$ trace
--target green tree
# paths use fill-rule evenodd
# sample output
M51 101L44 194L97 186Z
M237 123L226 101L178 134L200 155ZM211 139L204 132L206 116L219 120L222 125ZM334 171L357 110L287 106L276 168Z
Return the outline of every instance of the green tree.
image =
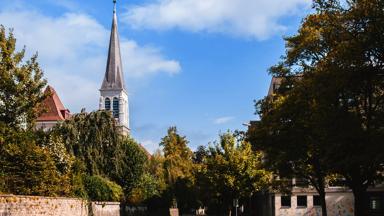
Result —
M160 190L159 189L160 185L158 181L154 176L147 172L145 172L141 177L137 185L131 191L129 199L130 203L135 204L135 205L142 204L151 199L151 198L158 197L160 196L162 191Z
M174 184L178 178L182 178L191 176L192 164L192 151L188 147L188 142L185 137L178 134L176 127L170 127L166 136L162 138L160 145L163 149L165 159L164 162L164 166L166 174L167 184Z
M228 132L220 136L219 142L209 148L208 155L203 161L204 167L200 169L197 179L201 193L210 196L206 197L205 201L209 200L211 203L207 204L212 206L212 202L216 206L217 212L214 214L221 215L228 215L231 210L232 203L234 199L239 199L240 202L250 198L254 193L260 191L268 186L271 176L271 174L262 168L262 154L259 152L254 152L248 142L244 141L238 141L233 134Z
M281 89L294 83L295 88L281 91L277 94L265 98L257 103L257 112L261 118L261 120L252 124L248 132L248 138L254 149L265 152L265 165L272 171L279 175L278 180L272 185L277 185L281 191L289 190L292 185L288 183L293 177L306 180L316 189L320 196L323 215L327 216L325 197L326 178L329 173L332 166L327 159L326 151L328 147L322 126L317 124L322 117L318 115L322 110L317 105L316 101L311 99L309 89L305 78L301 78L296 77L297 81L283 82Z
M84 112L74 115L69 119L58 125L53 129L53 134L59 134L67 149L74 156L85 164L86 172L90 175L99 175L112 177L110 174L117 171L115 164L117 160L117 156L122 154L116 154L119 150L120 140L118 127L110 112L102 111L87 113Z
M32 128L34 121L39 113L39 105L46 97L42 91L46 84L46 82L43 78L43 73L37 61L37 55L26 61L23 60L25 52L25 48L21 51L16 51L16 40L11 30L8 36L4 27L5 26L0 25L0 122L4 123L9 127L16 129L24 128L25 126Z
M48 145L56 151L61 150L59 145L62 141L70 154L76 157L76 172L73 173L73 181L77 185L75 193L80 195L84 193L81 175L85 173L89 176L101 176L112 180L121 186L127 199L130 195L131 191L137 186L145 170L145 165L148 158L142 147L136 141L129 137L120 136L120 130L110 112L104 111L98 111L89 113L83 112L72 116L69 120L67 120L53 129ZM59 158L61 160L66 158Z
M144 177L146 167L145 167L148 160L148 157L141 146L134 140L130 137L126 137L121 140L115 154L115 170L111 173L112 179L121 185L127 198L132 195L132 190L135 188L140 187L141 181ZM143 180L149 180L148 179Z
M176 205L182 213L188 213L188 211L196 206L195 199L188 199L192 195L192 185L194 185L193 173L192 152L187 145L188 143L186 137L179 135L176 127L170 127L166 136L162 138L160 145L163 147L164 156L164 160L163 164L165 173L164 175L168 188L167 194L162 194L170 199L169 202L171 206ZM187 190L191 193L186 193Z
M165 177L164 162L165 159L161 151L162 150L157 150L150 158L148 161L146 168L148 173L154 177L158 183L158 188L159 192L161 192L165 190L167 186Z
M337 0L316 0L314 4L314 13L306 17L296 36L287 38L287 53L282 63L272 68L273 75L282 77L288 81L279 90L279 94L287 95L273 103L263 103L265 109L271 109L269 113L280 112L273 106L280 101L284 104L300 104L293 101L305 99L308 106L304 106L301 111L295 111L298 120L280 118L281 122L301 125L315 133L308 133L317 140L308 142L308 146L318 142L317 147L325 147L320 152L321 158L325 157L332 171L342 175L346 180L347 185L352 189L355 199L355 215L367 215L364 203L367 188L373 185L383 167L383 146L381 141L384 135L382 130L384 122L384 90L383 49L384 39L383 34L384 2L379 0L352 0L341 3ZM282 132L277 125L270 133L277 132ZM294 82L298 73L302 74L299 82ZM304 139L309 138L306 131Z
M84 176L85 187L87 192L88 198L94 201L117 201L115 202L121 201L121 200L123 196L123 190L120 185L116 184L116 183L109 180L100 176Z
M5 192L23 195L57 196L69 195L71 190L70 182L68 177L60 174L55 165L54 161L50 155L48 150L40 147L36 144L34 135L28 132L13 132L15 133L10 132L8 137L4 138L1 144L2 148L0 156L0 164L2 177L3 191Z

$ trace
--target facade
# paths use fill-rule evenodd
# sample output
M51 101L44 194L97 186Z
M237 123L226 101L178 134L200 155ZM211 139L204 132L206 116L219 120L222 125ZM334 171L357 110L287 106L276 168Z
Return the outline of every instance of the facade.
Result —
M59 122L68 119L71 115L69 110L65 108L54 88L50 86L48 86L45 91L45 93L50 95L43 101L43 112L36 120L36 129L41 129L45 131L49 130L53 127Z
M309 216L318 216L322 215L322 211L320 202L320 198L317 192L314 188L308 187L293 187L290 195L285 194L277 193L270 194L273 200L273 206L272 206L274 214L270 215L283 216L294 216L298 215ZM327 211L328 215L333 216L354 216L354 200L352 192L348 189L343 187L328 187L326 190L326 197Z
M102 85L100 89L100 94L99 109L111 111L113 116L117 121L121 129L123 134L127 135L130 131L129 126L129 113L128 96L124 80L119 38L117 21L116 8L116 1L114 1L114 5L112 25L110 39L108 55L106 70L104 78Z

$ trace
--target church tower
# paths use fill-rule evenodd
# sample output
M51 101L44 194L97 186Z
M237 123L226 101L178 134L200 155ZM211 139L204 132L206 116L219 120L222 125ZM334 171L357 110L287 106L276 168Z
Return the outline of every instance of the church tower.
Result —
M99 110L108 110L112 112L113 116L117 121L122 130L123 134L127 135L129 132L129 118L128 95L125 86L121 56L120 49L120 45L118 31L116 9L116 0L114 0L114 5L112 26L111 30L109 47L107 63L105 75L100 91L100 97Z

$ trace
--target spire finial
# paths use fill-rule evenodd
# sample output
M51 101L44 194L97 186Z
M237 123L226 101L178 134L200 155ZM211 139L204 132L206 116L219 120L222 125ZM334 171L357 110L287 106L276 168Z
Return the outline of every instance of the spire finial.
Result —
M114 9L113 12L116 13L116 2L118 1L114 0L113 1L114 5Z

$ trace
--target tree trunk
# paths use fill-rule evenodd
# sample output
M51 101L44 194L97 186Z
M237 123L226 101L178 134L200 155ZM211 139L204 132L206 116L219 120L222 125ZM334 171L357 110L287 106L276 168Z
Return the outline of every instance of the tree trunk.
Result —
M315 174L317 178L316 177L315 183L317 183L317 187L314 188L316 188L318 193L319 193L320 198L320 202L322 210L322 216L327 216L326 196L325 189L325 176L321 168L321 167L320 163L318 159L320 157L316 156L314 162Z
M357 216L365 216L367 215L366 208L366 191L360 188L352 188L353 193L354 197L354 215Z
M323 191L319 191L320 200L321 204L322 212L322 216L327 216L327 212L326 199L326 195L324 187L321 190Z

